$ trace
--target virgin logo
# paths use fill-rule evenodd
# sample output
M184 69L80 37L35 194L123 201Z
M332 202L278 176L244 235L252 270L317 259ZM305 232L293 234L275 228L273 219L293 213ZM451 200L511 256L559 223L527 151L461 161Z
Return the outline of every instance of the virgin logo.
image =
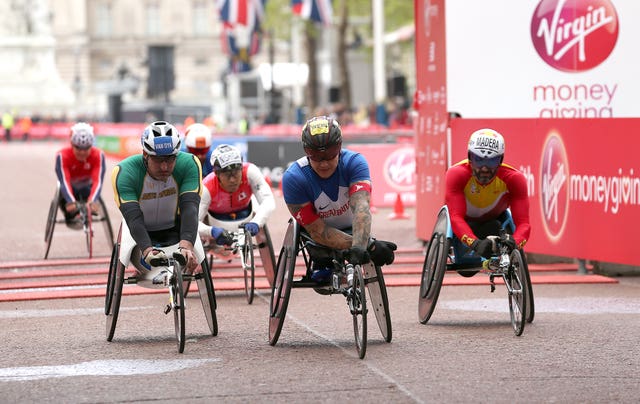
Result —
M569 197L569 189L567 183L569 176L568 162L565 148L561 139L557 134L552 133L545 142L540 166L541 192L540 200L541 204L541 211L543 215L543 222L547 236L554 242L560 239L567 221Z
M415 189L415 158L414 149L405 147L394 151L386 160L384 164L384 175L389 185L398 190L402 190L411 191Z
M614 48L618 37L618 20L616 12L610 0L541 0L534 13L531 24L531 36L533 44L538 54L547 64L559 70L570 72L578 72L591 69L603 62L610 55Z

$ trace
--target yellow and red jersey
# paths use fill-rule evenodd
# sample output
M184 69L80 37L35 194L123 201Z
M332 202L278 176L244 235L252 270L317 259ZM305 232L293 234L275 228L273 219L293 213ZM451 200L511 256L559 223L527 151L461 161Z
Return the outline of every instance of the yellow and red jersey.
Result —
M446 181L445 202L448 208L453 232L463 243L470 246L477 238L467 222L483 222L496 219L509 207L516 227L516 231L513 236L518 246L522 247L530 237L529 204L526 179L520 171L504 163L498 167L496 175L491 182L485 185L480 185L472 174L472 169L468 160L464 160L449 168L446 174Z

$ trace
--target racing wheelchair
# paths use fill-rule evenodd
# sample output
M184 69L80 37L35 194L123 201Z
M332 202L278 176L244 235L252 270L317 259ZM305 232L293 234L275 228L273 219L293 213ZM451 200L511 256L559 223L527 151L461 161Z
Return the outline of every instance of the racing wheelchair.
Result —
M87 208L86 201L80 200L77 201L77 206L79 213L80 222L82 223L82 229L85 236L85 242L89 258L93 257L94 224L98 222L102 222L104 228L106 239L110 246L113 246L113 232L107 208L101 197L98 198L99 209L97 214L89 212ZM45 250L44 259L48 258L56 223L65 223L64 217L57 219L60 208L60 183L57 181L56 191L50 205L48 213L45 231Z
M249 222L254 215L253 208L256 199L252 195L252 200L250 213L246 216L236 220L232 220L231 217L224 217L219 216L215 217L208 212L204 222L209 225L223 228L232 233L233 238L233 242L231 246L216 246L208 248L209 256L209 267L213 268L214 257L230 263L235 258L239 258L243 272L244 282L244 289L248 304L252 304L255 293L255 263L254 250L258 249L264 270L270 285L272 284L275 262L274 250L269 230L266 224L262 226L258 234L254 238L249 231L245 229L245 224Z
M494 255L489 259L484 259L467 247L453 234L448 209L446 205L440 209L428 247L422 271L419 295L419 319L422 324L426 324L432 315L436 305L446 271L455 271L466 277L474 276L477 272L483 272L489 275L491 292L495 291L495 278L502 278L507 290L511 322L515 335L520 336L524 329L525 323L533 321L535 312L533 291L528 267L524 253L519 249L510 250L503 242L505 234L515 232L515 225L508 209L501 219L500 236L489 236L494 245Z
M196 281L200 298L211 334L216 337L218 330L215 293L210 271L201 242L198 237L195 246L195 253L200 262L201 271L194 273L185 272L185 267L184 257L177 252L178 244L158 245L170 257L164 262L160 262L148 270L139 265L140 253L127 227L123 222L120 227L116 243L114 245L111 256L105 298L106 332L107 341L113 341L123 290L123 284L136 284L142 287L152 289L168 289L169 302L164 309L165 315L173 311L176 340L179 354L184 351L185 339L185 295L184 286L186 282ZM127 276L124 271L130 263L139 269L138 275Z
M367 326L368 302L374 313L380 330L385 341L391 342L392 330L387 292L381 268L370 263L363 265L352 265L346 259L346 251L333 250L315 243L296 221L290 218L276 266L276 272L272 288L269 319L269 344L275 346L279 338L285 319L292 288L314 288L319 294L341 294L346 297L348 307L352 316L356 347L360 360L365 357L367 344ZM330 259L333 264L331 280L323 285L310 279L312 258ZM296 261L299 253L303 258L306 269L305 275L300 279L294 280Z

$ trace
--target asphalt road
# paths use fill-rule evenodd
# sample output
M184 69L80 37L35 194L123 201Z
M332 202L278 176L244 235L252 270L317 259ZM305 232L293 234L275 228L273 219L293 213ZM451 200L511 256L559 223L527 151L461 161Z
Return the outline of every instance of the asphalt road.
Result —
M0 403L45 402L289 402L320 403L353 400L375 403L433 402L454 403L480 402L501 403L555 402L570 403L638 402L640 371L638 340L640 333L640 278L620 278L617 284L535 285L536 317L519 338L512 334L505 290L499 286L493 295L486 286L444 286L435 312L427 326L417 322L418 287L388 288L394 340L390 343L383 342L372 315L369 320L369 343L365 360L357 359L350 316L342 296L320 296L311 290L294 288L281 337L274 348L268 344L268 293L261 292L249 307L242 293L218 293L219 336L209 336L201 305L195 294L187 299L187 341L184 354L177 353L172 317L162 314L166 295L124 296L114 341L106 342L103 298L44 300L0 303ZM0 199L3 254L1 261L41 259L46 212L54 191L53 156L59 143L0 143L0 162L5 194ZM382 209L373 217L376 235L396 241L403 247L418 247L412 220L388 221L389 210ZM55 234L52 257L83 256L80 235L62 230ZM288 217L280 199L277 213L269 223L277 249ZM108 182L103 196L117 218Z

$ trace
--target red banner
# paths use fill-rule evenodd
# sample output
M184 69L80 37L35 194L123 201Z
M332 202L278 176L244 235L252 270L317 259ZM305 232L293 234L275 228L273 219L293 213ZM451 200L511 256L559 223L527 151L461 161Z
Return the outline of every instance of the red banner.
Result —
M405 206L414 206L416 201L415 188L415 163L414 148L412 143L399 144L350 144L348 148L364 155L369 164L373 187L371 204L375 207L386 207L393 206L399 194Z
M637 135L640 131L640 118L605 118L599 119L455 119L451 121L451 146L452 164L466 157L468 136L475 130L486 127L499 131L505 138L506 145L505 162L521 170L526 176L529 188L532 235L526 249L531 252L640 266L640 254L636 254L633 227L640 222L640 170ZM429 216L435 217L437 210L427 206ZM421 232L433 230L423 228ZM417 226L425 227L420 221Z
M446 155L446 134L448 122L446 78L445 13L445 0L415 0L415 48L417 64L417 87L414 99L414 107L419 113L415 123L416 137L416 165L417 171L416 193L417 205L421 209L416 209L417 235L421 238L429 240L436 217L433 213L444 203L444 183L442 179L447 166Z

